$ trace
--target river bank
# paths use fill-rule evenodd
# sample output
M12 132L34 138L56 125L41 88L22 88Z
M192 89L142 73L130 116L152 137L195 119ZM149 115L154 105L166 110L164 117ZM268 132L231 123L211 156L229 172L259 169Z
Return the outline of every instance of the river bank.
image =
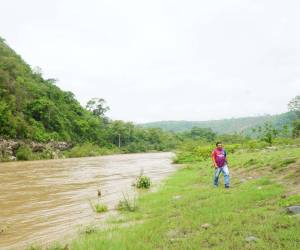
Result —
M134 212L124 212L108 221L110 227L106 229L97 229L80 236L70 245L70 249L86 250L97 249L226 249L283 249L296 250L300 248L300 218L288 212L287 207L294 205L300 205L300 156L300 148L283 148L271 150L261 150L253 152L240 152L229 155L232 189L224 190L221 179L220 188L212 188L212 177L213 171L209 160L196 163L188 163L169 177L157 192L142 194L138 201L138 209Z

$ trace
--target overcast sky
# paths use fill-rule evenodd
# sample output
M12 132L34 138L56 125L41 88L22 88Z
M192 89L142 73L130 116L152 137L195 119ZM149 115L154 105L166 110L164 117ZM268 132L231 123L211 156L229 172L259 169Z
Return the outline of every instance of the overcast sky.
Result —
M33 67L40 66L45 77L58 79L58 86L65 90L72 91L83 105L92 97L103 97L112 110L107 115L114 119L138 122L165 120L204 120L280 113L287 111L287 102L300 93L300 1L296 0L201 0L185 1L169 0L134 1L128 0L87 0L83 1L69 0L25 0L0 0L1 11L0 20L0 36Z

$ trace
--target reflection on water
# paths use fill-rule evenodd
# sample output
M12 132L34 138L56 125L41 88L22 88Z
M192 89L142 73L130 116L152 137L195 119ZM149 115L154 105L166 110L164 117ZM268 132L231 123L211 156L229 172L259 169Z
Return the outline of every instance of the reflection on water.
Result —
M73 159L27 162L0 163L0 249L21 249L30 244L36 243L41 244L58 239L62 236L78 229L78 226L87 224L100 217L92 211L89 200L97 201L97 191L100 187L102 193L101 202L107 204L110 209L114 209L119 200L122 196L122 192L131 191L131 185L142 169L154 182L158 182L175 169L171 163L172 153L149 153L147 154L133 154Z

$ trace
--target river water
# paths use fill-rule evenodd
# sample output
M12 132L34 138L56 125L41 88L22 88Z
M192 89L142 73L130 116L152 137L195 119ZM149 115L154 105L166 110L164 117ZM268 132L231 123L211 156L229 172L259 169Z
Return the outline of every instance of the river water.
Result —
M77 231L82 227L96 221L101 221L105 215L96 215L93 211L89 201L98 202L97 191L100 188L102 195L99 201L108 205L109 211L113 211L125 192L132 193L132 183L142 170L154 183L158 183L176 169L171 163L172 153L146 153L144 154L132 154L58 160L0 163L0 249L23 249L32 244L45 245Z

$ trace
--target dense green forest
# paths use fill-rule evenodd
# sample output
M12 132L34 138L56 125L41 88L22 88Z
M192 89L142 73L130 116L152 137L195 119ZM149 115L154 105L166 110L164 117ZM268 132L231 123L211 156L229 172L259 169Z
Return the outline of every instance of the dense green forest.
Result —
M242 133L245 135L252 135L252 129L262 125L267 122L270 122L275 128L279 129L286 124L290 124L295 118L295 112L288 112L283 114L275 115L268 115L253 117L236 118L228 119L217 120L207 121L163 121L148 123L140 124L141 127L148 128L160 128L166 131L170 131L179 132L188 131L194 127L207 128L211 128L215 132L219 134L223 134Z

